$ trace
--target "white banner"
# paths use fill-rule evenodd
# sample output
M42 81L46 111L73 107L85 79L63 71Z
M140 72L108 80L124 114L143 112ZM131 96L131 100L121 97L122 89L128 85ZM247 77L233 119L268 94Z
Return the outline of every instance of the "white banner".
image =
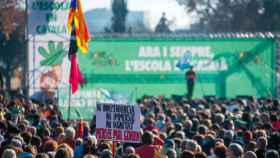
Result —
M68 83L68 79L70 67L70 63L67 57L67 53L69 42L57 42L51 41L39 42L35 42L29 41L28 66L29 64L29 95L32 95L35 91L39 91L43 88L44 89L56 89L60 87L65 87Z
M123 142L139 143L140 141L141 136L140 129L141 131L140 124L140 118L141 112L139 107L138 106L134 106L122 104L97 103L96 110L96 138L100 140L111 140Z
M70 1L66 0L27 0L28 16L28 56L29 78L29 94L30 96L37 92L41 91L42 89L47 90L53 89L54 92L58 87L65 87L68 82L68 74L70 65L68 61L67 54L69 47L69 39L70 35L67 31L67 22L69 11L70 5Z
M64 41L69 39L69 34L67 31L67 22L70 5L70 0L64 1L66 0L28 0L28 34L29 40L42 41L47 41L51 40L58 41Z

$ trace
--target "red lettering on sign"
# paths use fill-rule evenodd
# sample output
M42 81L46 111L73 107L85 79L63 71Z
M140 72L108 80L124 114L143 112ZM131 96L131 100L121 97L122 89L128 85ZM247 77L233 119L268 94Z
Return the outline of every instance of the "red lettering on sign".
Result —
M96 128L96 138L99 139L112 139L112 133L111 129L100 128Z
M113 133L114 139L117 140L122 140L122 131L120 130L114 130Z
M141 136L140 132L132 131L124 131L124 139L125 141L138 142L140 141L140 134Z

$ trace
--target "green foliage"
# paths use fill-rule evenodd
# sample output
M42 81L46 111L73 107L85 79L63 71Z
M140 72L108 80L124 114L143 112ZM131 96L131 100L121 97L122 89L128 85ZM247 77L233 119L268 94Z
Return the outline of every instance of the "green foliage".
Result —
M199 19L199 21L196 27L199 25L200 29L195 29L199 31L214 32L240 32L269 31L280 31L280 10L279 12L280 4L280 0L177 0L179 4L183 5L188 13L195 13Z
M53 41L49 41L48 44L48 50L44 49L46 48L40 47L38 49L41 56L45 58L39 63L42 65L46 65L50 66L63 64L62 63L63 59L66 55L66 53L64 49L63 44L62 42L58 43L56 47L55 44Z
M111 28L113 32L122 33L124 33L126 30L125 23L126 21L126 17L128 13L127 4L126 0L113 0L112 7L113 16L112 19L112 24Z
M25 38L25 32L26 24L25 11L17 5L21 4L22 0L5 0L0 2L0 53L0 72L5 80L5 86L9 91L10 85L10 80L13 74L12 71L18 67L26 68L27 61L26 50L26 46L27 46Z

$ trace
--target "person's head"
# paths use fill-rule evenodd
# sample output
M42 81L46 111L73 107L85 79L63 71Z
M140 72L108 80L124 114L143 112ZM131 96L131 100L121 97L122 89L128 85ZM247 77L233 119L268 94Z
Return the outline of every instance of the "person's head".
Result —
M31 133L32 136L33 134L33 136L37 134L37 132L36 127L32 126L30 127L28 127L27 131Z
M147 145L152 144L154 143L154 138L153 133L152 133L149 131L145 131L142 136L141 139L142 137L142 143L145 144L149 144Z
M244 154L244 158L257 158L257 156L254 152L250 151L248 151Z
M280 157L278 152L275 150L268 150L265 154L265 158L279 158Z
M20 139L14 137L14 138L11 139L10 144L12 146L18 148L22 148L23 144L23 141Z
M1 158L17 158L17 156L15 150L11 149L5 149L3 153L2 154Z
M226 132L225 130L224 137L226 139L232 140L234 137L234 132L231 130L227 130Z
M180 158L195 158L195 156L193 152L186 150L184 150L181 154Z
M268 141L267 143L267 141L266 137L259 137L257 140L257 148L260 149L266 149Z
M30 144L32 138L32 134L29 132L23 132L21 135L21 136L23 139L25 143L26 144Z
M177 131L182 131L183 129L183 124L181 123L174 123L175 129Z
M226 155L230 158L241 158L243 154L243 150L242 146L236 143L231 143L233 144L230 144L227 150L227 154Z
M251 131L246 131L244 134L243 138L245 141L249 141L253 139L253 135Z
M61 126L57 126L55 130L55 132L57 136L64 133L64 128Z
M149 114L149 116L144 119L143 125L146 127L154 127L155 125L155 120L153 119L154 115L153 114Z
M128 155L136 153L135 152L135 151L134 147L130 146L126 147L123 153L123 156L121 157L128 157Z
M37 147L37 149L40 147L42 142L40 137L37 136L33 136L31 140L31 144Z
M265 137L266 139L267 135L265 130L258 130L255 132L256 138L263 137Z
M193 70L193 66L190 66L190 70Z
M66 148L60 148L56 151L55 158L72 158L70 153L69 152Z
M199 125L198 128L198 133L204 135L206 134L208 130L207 126L203 125Z
M48 140L48 141L44 143L43 147L43 151L46 152L55 151L57 149L58 145L56 141L52 140Z
M127 155L129 156L126 158L140 158L140 156L134 153L134 154Z
M34 157L37 158L49 158L48 154L44 153L39 153Z
M182 149L182 150L186 150L191 151L194 153L198 152L197 151L197 144L194 140L186 139L188 140L184 140L181 145Z
M71 127L67 127L69 128L66 128L65 133L65 138L67 139L74 140L75 136L75 129Z
M175 149L175 144L174 140L170 139L167 139L164 143L164 147L166 148Z
M102 151L100 155L100 158L112 158L112 152L110 150L106 149Z
M42 133L43 137L50 137L51 134L49 129L48 128L44 128Z
M205 140L205 136L200 134L198 134L194 136L193 137L192 139L196 141L198 144L203 144L201 143Z
M203 152L199 152L195 154L195 158L208 158L207 154Z
M164 121L165 121L166 117L164 113L161 113L157 115L157 120Z
M275 122L279 119L278 118L276 114L272 114L270 116L270 120L273 122Z
M176 153L175 149L173 149L169 148L166 152L167 157L170 158L176 158L177 157L177 153Z
M84 158L97 158L97 157L91 154L87 154L82 157Z
M227 149L225 145L222 143L217 143L219 144L215 145L214 150L214 154L215 154L217 158L225 158L226 156Z
M47 153L49 157L50 158L55 158L55 151L52 151Z
M234 130L235 127L234 124L233 120L225 120L224 125L226 130Z
M84 144L90 146L96 145L97 144L97 140L96 140L95 136L89 136L85 138Z
M224 122L225 118L225 117L222 113L218 113L214 115L214 119L217 124L220 125Z
M70 156L71 157L75 156L74 155L73 149L67 144L65 143L61 144L60 144L57 149L57 151L60 149L65 149Z
M101 154L102 151L106 149L111 150L111 145L107 142L101 142L98 146L98 150Z
M192 128L193 124L191 120L187 120L184 124L185 129L191 130L190 129Z
M163 132L160 132L159 137L163 140L165 140L167 138L167 134Z
M251 141L247 144L246 149L246 151L251 151L255 152L257 145L255 141Z
M75 144L75 146L78 146L83 145L83 140L81 138L77 138L79 139L76 139Z
M97 143L97 140L95 136L91 135L89 136L88 136L87 140L93 144L94 145L98 144Z
M174 138L178 138L183 139L185 138L185 133L182 131L177 131L176 133L175 131Z
M30 153L31 154L36 155L37 153L35 146L29 145L27 145L23 147L23 151L26 152Z

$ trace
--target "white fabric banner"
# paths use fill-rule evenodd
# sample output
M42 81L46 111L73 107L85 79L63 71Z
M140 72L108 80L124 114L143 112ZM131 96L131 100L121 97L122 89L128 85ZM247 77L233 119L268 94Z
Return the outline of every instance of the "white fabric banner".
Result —
M97 103L96 110L96 138L102 140L110 140L124 142L139 143L140 141L141 135L140 130L141 132L140 123L140 114L141 116L140 108L137 106L128 105L124 104L119 104L101 103Z

